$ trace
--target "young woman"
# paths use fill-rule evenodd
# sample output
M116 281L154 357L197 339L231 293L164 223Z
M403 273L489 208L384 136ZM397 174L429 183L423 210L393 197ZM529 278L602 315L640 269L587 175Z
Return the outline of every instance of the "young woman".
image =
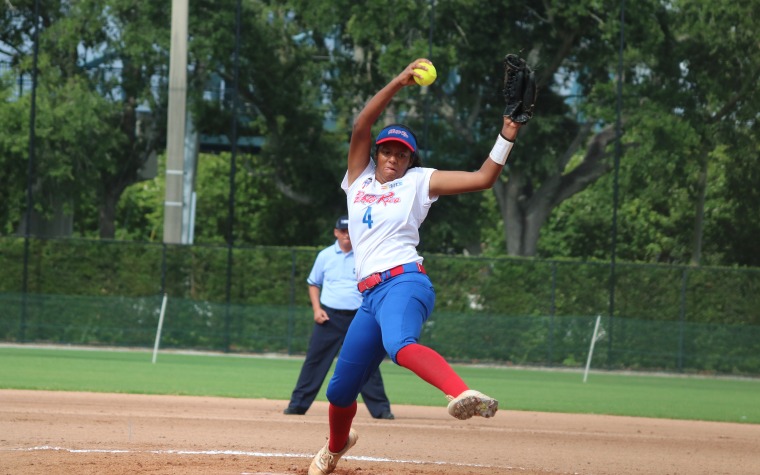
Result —
M349 329L326 394L329 401L329 440L312 461L308 475L324 475L333 472L339 459L357 442L358 435L351 427L357 408L357 397L364 383L387 355L397 364L410 370L430 384L441 390L449 400L448 411L454 418L467 419L475 416L492 417L497 411L499 401L468 387L438 352L418 343L421 329L434 307L435 293L416 248L419 241L419 229L433 203L441 196L484 190L492 187L502 170L521 125L504 116L501 131L489 156L477 171L445 171L420 167L416 139L411 129L399 124L385 127L373 142L370 130L395 95L403 88L415 84L416 68L426 69L427 59L421 58L411 63L367 103L354 122L348 157L348 169L341 186L346 191L349 216L349 232L353 242L359 290L363 293L363 302ZM370 158L373 143L375 162Z

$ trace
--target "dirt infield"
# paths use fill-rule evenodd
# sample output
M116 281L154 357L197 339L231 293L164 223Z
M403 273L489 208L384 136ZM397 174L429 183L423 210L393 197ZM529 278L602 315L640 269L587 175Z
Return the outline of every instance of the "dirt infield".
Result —
M4 390L0 392L0 474L302 474L306 474L310 459L326 440L326 403L316 403L306 416L283 416L284 401L214 398ZM445 474L450 475L531 474L670 474L760 474L760 425L661 420L602 416L500 411L495 418L458 421L447 415L444 407L393 406L396 421L373 420L362 405L354 424L361 438L334 473L341 475Z

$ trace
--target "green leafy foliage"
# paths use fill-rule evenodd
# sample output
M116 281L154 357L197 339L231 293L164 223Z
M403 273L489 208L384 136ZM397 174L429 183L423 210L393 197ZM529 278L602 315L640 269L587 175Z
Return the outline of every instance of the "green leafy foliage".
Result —
M241 2L240 41L236 43L236 0L194 2L189 9L188 107L199 133L230 141L234 122L238 137L259 139L259 149L238 151L232 237L228 220L231 154L200 158L197 188L200 198L196 242L280 245L317 245L323 243L323 230L345 206L339 184L345 169L345 148L355 113L378 88L416 57L431 57L440 74L432 88L409 88L398 95L382 120L406 122L418 132L426 165L443 169L477 170L488 152L501 122L501 57L519 51L538 71L540 88L535 119L523 130L493 198L488 192L440 199L425 223L421 248L424 252L529 255L553 258L609 258L611 250L614 138L595 143L615 123L617 111L618 55L623 27L622 122L618 255L626 260L723 265L756 265L754 186L758 172L756 123L758 67L752 2L726 4L696 0L626 2L625 25L620 25L620 3L603 0L549 1L535 5L513 0L491 2L399 0L381 3L289 0ZM44 2L41 13L36 157L32 183L36 213L45 219L62 213L71 218L75 236L157 241L162 233L162 173L151 183L143 183L142 166L164 147L170 23L166 4L123 0L91 0L79 2ZM11 68L2 87L0 154L0 234L17 233L24 214L29 131L29 90L18 95L17 76L30 77L34 25L31 2L14 2L0 18L0 43Z

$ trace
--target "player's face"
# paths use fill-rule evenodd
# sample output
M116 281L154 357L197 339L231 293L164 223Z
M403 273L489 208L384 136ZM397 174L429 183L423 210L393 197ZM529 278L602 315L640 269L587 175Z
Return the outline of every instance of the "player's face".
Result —
M380 144L378 148L376 177L380 183L390 182L403 176L411 165L412 159L412 151L401 142L391 141Z

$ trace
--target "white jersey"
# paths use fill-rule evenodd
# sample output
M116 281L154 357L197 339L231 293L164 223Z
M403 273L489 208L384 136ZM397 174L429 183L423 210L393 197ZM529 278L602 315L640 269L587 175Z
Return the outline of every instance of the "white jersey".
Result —
M355 256L356 278L360 280L374 273L381 272L402 264L413 262L422 262L423 258L418 253L416 247L419 243L419 229L426 217L432 204L438 197L429 198L429 188L430 178L435 169L416 167L409 169L403 177L383 184L378 183L375 177L375 164L371 159L369 164L349 188L346 174L341 185L342 189L347 192L347 203L349 219L349 232Z

